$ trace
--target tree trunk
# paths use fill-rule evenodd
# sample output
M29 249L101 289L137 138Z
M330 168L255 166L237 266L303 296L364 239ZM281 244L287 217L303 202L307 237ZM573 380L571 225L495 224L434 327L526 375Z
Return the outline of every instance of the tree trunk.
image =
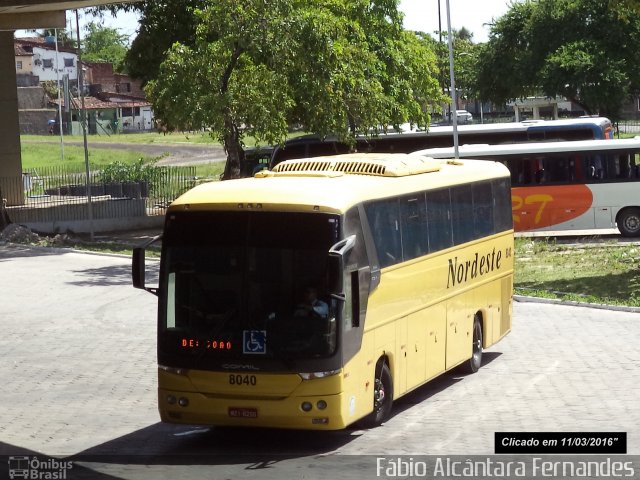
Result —
M227 160L225 166L224 172L221 179L226 180L233 179L241 177L241 166L244 162L244 151L240 139L240 133L237 125L235 125L231 116L229 109L225 109L224 115L225 131L223 141L224 148L227 155Z
M584 103L578 98L575 96L568 96L570 97L566 97L573 103L574 103L583 109L585 113L585 115L593 115L593 111L590 106Z
M226 106L221 113L224 119L224 130L223 143L225 151L227 155L227 160L221 180L227 180L241 177L241 167L244 162L244 152L241 142L241 135L238 126L235 122L230 108ZM242 48L236 44L228 64L220 80L220 95L225 95L228 90L228 86L232 72L235 67L242 52Z
M6 207L6 202L2 197L1 190L0 192L0 231L4 230L8 225L12 223L7 212Z

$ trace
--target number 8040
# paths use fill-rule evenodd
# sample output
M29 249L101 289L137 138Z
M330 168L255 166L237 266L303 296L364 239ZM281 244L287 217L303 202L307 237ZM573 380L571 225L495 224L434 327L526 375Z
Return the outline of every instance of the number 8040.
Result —
M253 386L257 385L257 379L255 375L230 374L229 377L229 385L242 385Z

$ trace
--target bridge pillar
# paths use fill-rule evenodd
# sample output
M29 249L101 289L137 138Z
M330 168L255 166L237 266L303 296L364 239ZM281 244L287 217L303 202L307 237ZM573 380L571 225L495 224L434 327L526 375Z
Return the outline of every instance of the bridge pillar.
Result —
M18 106L14 44L14 31L0 31L0 71L8 73L0 75L0 190L2 198L6 199L8 205L24 205L24 190L22 184L22 166Z

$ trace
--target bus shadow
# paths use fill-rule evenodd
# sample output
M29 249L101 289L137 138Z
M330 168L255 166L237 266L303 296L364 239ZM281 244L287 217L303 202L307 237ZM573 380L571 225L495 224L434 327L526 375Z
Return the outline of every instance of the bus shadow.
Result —
M0 441L0 464L0 478L66 478L76 480L116 480L121 478L99 472L86 466L76 464L70 465L66 463L72 458L54 457L46 454Z
M67 459L76 461L115 464L146 465L216 465L247 464L250 469L262 468L285 460L313 456L323 456L336 450L361 435L361 431L349 430L325 432L317 431L286 430L266 428L246 428L181 426L159 423L99 445L94 446Z
M443 374L404 396L394 402L394 407L392 411L392 416L398 415L412 407L440 393L450 387L464 380L469 374L462 373L458 367L450 371ZM480 370L501 356L502 352L483 352L482 363Z
M104 286L131 285L132 280L131 265L126 264L124 265L118 265L93 268L88 268L80 270L73 270L72 273L80 279L68 283L68 284L78 286ZM148 285L156 285L158 281L159 264L151 264L146 271Z

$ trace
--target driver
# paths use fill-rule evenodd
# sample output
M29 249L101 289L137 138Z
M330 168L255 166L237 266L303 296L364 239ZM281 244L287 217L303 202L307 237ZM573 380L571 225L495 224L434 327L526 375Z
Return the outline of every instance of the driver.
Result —
M304 289L301 302L297 304L294 314L297 317L307 317L314 314L323 318L328 318L329 311L328 304L318 299L318 292L316 287L309 286Z

